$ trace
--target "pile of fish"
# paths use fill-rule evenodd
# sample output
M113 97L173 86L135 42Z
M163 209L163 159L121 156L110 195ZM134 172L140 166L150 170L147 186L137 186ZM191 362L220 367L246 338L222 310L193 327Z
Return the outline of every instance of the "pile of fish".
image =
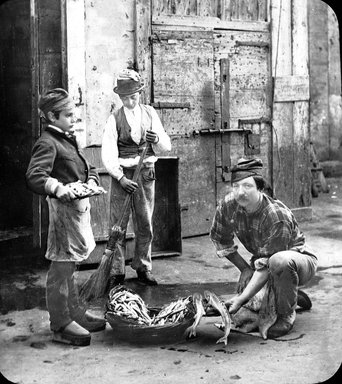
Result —
M152 324L157 325L164 325L168 323L174 323L181 322L189 311L190 297L185 298L181 298L176 301L172 302L167 306L162 308L160 312L152 319Z
M101 186L89 185L87 183L83 183L80 181L76 181L78 182L73 182L66 185L72 190L72 192L75 194L76 198L80 199L84 198L98 195L102 194L107 193Z
M230 315L226 306L213 292L205 291L203 296L196 292L192 296L181 298L166 305L159 310L155 309L149 309L141 297L137 294L124 286L119 285L110 291L107 303L107 311L128 320L137 325L153 327L154 326L164 326L178 324L192 316L194 319L193 323L187 330L187 334L188 338L196 337L196 329L199 324L201 319L210 307L216 310L221 317L222 323L214 325L225 333L218 339L216 343L223 343L227 345L228 338L233 324L235 329L239 329L246 332L250 332L258 329L261 335L265 340L267 337L267 331L271 325L275 322L276 317L274 291L267 286L262 294L251 303L253 310L246 305L241 308L236 314ZM259 310L255 312L257 302Z
M146 325L152 325L152 320L149 314L147 306L139 295L129 290L123 289L112 289L109 294L107 305L108 310L116 315L121 316L128 319L134 320L137 324Z
M110 291L107 306L107 310L118 316L131 320L140 325L155 326L159 326L178 323L184 320L185 316L190 312L191 297L181 298L165 306L156 314L149 310L145 303L139 295L128 289L123 286L119 286L118 288L115 288Z

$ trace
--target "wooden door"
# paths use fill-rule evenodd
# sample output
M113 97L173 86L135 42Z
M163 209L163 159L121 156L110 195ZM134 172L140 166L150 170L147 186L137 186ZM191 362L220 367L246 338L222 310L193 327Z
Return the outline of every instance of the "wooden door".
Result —
M66 74L64 55L61 53L66 51L63 49L64 37L62 25L64 14L62 11L64 7L64 1L58 2L51 0L31 0L31 37L32 83L32 139L33 144L40 136L42 127L42 122L38 115L38 101L41 94L47 90L58 87L65 87L62 76ZM44 197L33 194L33 247L43 247L46 242L48 223L48 211L46 202Z
M213 31L189 30L174 30L161 27L154 27L152 38L152 71L153 77L152 104L157 110L161 118L162 122L172 141L172 155L179 157L179 197L181 213L182 237L197 235L208 233L216 203L215 158L215 136L201 136L200 131L214 127L214 77L213 54Z
M272 141L271 118L271 79L270 64L269 33L261 32L231 31L216 31L215 36L215 58L214 62L215 68L215 101L216 127L217 136L216 143L217 167L217 199L222 198L229 189L230 176L229 171L232 165L240 158L260 157L264 164L264 175L272 184Z

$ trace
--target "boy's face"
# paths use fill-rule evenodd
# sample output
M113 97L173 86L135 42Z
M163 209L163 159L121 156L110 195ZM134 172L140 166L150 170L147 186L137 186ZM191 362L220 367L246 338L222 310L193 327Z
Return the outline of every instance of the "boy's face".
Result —
M140 98L140 93L138 92L133 94L122 96L124 95L120 95L120 98L124 106L128 109L133 109L138 105Z
M64 131L71 131L75 122L75 119L74 108L70 108L68 109L62 110L59 114L58 120L53 113L49 112L49 116L51 121L53 125L63 130Z

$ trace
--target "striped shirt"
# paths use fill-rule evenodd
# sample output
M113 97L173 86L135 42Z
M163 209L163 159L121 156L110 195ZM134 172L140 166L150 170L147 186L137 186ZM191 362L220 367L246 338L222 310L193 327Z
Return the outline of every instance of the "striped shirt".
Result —
M252 213L248 213L245 209L238 204L231 193L227 195L220 202L217 208L210 232L210 237L216 248L218 257L227 256L232 253L236 252L238 247L234 243L234 236L236 236L248 251L252 254L251 263L254 268L254 261L261 258L268 258L279 251L292 250L307 254L315 258L317 258L306 245L303 233L299 230L297 222L291 210L280 201L263 194L261 203L256 211Z

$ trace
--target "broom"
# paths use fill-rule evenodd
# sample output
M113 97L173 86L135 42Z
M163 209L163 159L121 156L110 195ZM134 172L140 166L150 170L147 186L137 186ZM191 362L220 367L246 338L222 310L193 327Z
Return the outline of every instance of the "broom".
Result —
M81 300L88 301L94 298L96 299L101 297L105 294L114 255L119 250L117 246L118 241L122 239L125 231L121 227L122 223L131 200L132 194L129 192L125 198L121 213L117 223L113 227L100 263L97 269L83 284L80 289L80 293L79 295ZM148 142L141 155L133 176L132 181L136 182L140 173L143 163L146 154L149 146Z

